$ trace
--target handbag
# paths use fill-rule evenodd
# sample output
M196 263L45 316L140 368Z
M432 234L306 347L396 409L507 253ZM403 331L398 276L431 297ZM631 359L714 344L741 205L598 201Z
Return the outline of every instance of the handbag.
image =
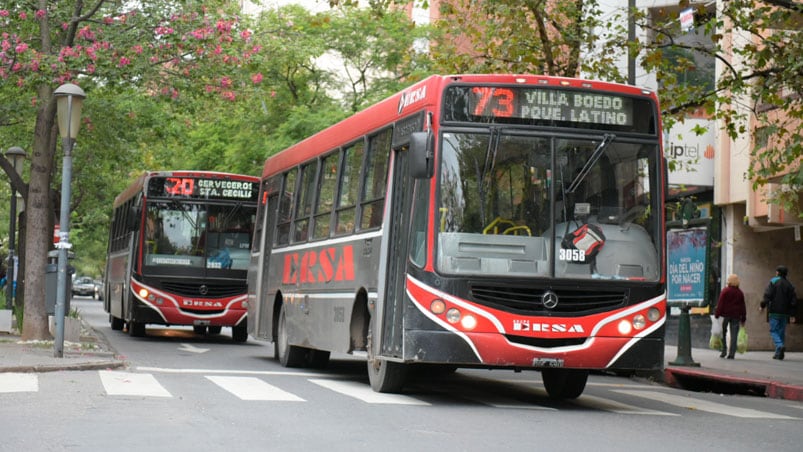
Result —
M737 338L737 352L742 354L747 351L748 339L748 335L745 328L740 328Z

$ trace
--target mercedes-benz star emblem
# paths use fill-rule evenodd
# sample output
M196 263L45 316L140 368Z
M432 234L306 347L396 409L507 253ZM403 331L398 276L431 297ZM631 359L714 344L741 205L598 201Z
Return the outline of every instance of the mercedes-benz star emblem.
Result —
M558 304L559 299L556 293L552 291L548 290L543 294L541 299L543 304L545 308L550 309L554 309Z
M201 285L199 288L199 293L202 295L207 295L209 291L208 287L205 285Z

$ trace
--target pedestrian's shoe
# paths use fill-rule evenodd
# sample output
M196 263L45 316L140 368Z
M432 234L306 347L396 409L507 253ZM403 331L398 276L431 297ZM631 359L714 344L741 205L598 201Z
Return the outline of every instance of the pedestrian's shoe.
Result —
M727 359L734 359L734 355L729 355L728 354Z
M726 351L722 350L724 351L721 351L720 356L719 354L720 358L724 358L726 355Z
M785 347L781 346L779 350L778 357L779 360L783 360L785 356Z

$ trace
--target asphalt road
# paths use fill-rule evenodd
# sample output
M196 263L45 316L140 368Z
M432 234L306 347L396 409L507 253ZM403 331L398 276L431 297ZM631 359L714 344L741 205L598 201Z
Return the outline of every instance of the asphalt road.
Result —
M122 332L111 330L101 302L75 297L73 304L131 365L123 370L18 374L0 382L0 450L147 450L152 451L217 450L345 451L364 450L403 451L572 450L618 451L627 449L675 452L679 450L798 451L803 437L803 404L783 400L682 391L646 381L603 375L592 375L585 393L577 401L550 401L542 387L538 372L468 370L440 376L421 376L402 395L373 394L368 384L363 361L350 357L334 357L328 368L318 371L282 368L272 357L272 345L250 339L246 344L234 344L226 328L220 336L195 336L189 328L149 328L146 338L132 338Z

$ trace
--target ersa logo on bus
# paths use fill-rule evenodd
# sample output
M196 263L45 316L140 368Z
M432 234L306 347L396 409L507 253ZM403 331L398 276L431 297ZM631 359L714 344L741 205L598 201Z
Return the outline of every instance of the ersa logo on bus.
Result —
M426 86L422 86L418 88L410 91L402 92L401 95L398 108L398 114L401 114L405 108L413 104L422 100L426 97Z

